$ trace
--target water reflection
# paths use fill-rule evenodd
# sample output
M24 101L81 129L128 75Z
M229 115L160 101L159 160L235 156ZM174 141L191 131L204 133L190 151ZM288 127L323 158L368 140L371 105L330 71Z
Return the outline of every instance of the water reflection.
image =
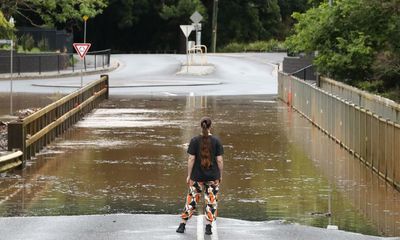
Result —
M297 114L290 111L271 96L211 97L190 96L186 97L135 98L129 97L112 99L50 146L22 172L14 172L2 177L0 183L0 216L95 214L120 213L166 213L177 214L182 207L185 195L186 153L187 144L191 137L199 133L198 120L205 115L211 116L215 121L213 133L221 137L225 148L225 172L220 205L220 216L251 220L284 219L314 226L326 227L330 223L337 225L342 229L370 234L399 235L398 226L399 218L398 193L384 184L357 161L350 161L351 156L344 152ZM330 193L332 197L331 210L333 214L330 220L326 213L330 212L329 201Z
M341 217L343 211L348 211L349 207L356 209L359 214L370 222L378 232L379 235L388 236L400 236L400 193L396 190L384 180L374 173L359 160L345 150L337 145L332 146L333 141L323 134L318 129L314 128L307 130L304 129L304 120L297 117L297 113L290 111L282 111L281 119L288 122L289 127L285 128L288 139L292 139L296 145L302 149L313 162L318 169L329 181L332 186L332 190L340 193L340 195L333 195L333 198L343 198L348 206L342 206L334 203L332 211L333 215L332 220L333 224L337 224L342 228L360 228L356 224ZM337 199L333 199L333 203L338 202Z
M27 108L32 108L43 107L54 101L60 99L63 95L56 92L52 94L36 94L14 93L13 96L13 107L14 111ZM0 120L5 115L9 115L10 111L10 95L7 93L0 93Z

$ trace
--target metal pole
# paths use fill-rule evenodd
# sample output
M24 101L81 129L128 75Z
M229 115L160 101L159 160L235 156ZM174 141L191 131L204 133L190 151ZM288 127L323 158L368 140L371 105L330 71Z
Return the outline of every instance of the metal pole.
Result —
M86 43L86 21L84 21L84 43Z
M211 52L215 53L216 51L216 45L217 29L217 25L218 7L218 0L214 0L213 9L212 29L212 33L211 48Z
M13 113L13 41L11 38L11 42L10 59L10 114L12 117Z
M189 62L188 47L188 37L186 37L186 49L187 63L187 74L189 71Z
M81 81L80 86L82 89L83 85L83 70L81 67Z
M333 4L333 0L329 0L329 5L331 8Z

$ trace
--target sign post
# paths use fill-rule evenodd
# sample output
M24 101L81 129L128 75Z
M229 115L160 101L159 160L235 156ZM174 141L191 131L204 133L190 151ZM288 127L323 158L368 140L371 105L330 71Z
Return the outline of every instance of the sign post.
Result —
M89 17L86 15L81 18L84 20L84 43L86 43L86 31L87 21Z
M12 117L13 113L13 44L13 40L4 39L0 39L0 44L9 44L10 46L10 114Z
M203 16L197 11L195 11L191 16L190 18L194 25L196 32L196 45L201 45L201 23L199 23L203 20Z
M192 25L180 25L180 27L182 31L186 38L186 47L187 63L187 73L189 70L189 63L188 46L188 38L190 34L194 29L194 26Z
M73 43L73 46L76 51L80 57L81 59L85 60L85 57L87 53L91 46L91 44L89 43ZM83 70L81 67L81 88L83 85Z

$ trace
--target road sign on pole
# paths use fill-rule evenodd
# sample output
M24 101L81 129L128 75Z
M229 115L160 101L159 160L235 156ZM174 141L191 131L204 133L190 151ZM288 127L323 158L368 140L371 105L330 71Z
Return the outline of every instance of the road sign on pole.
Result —
M192 20L193 23L197 24L201 22L203 18L203 16L197 11L196 11L191 15L190 20Z
M88 51L91 46L91 44L89 43L73 43L73 46L80 57L82 59L85 61L85 57ZM83 69L81 69L81 87L83 87ZM86 64L85 66L85 72L86 70Z
M199 23L203 20L203 16L197 11L196 11L191 15L190 20L192 21L196 31L196 45L201 45L201 23Z
M86 55L88 51L91 46L91 44L89 43L73 43L73 45L76 51L80 57L81 59L85 58L85 54Z
M180 25L180 27L182 31L186 38L186 47L187 63L187 73L189 70L189 63L188 46L188 38L190 34L194 29L194 26L192 25Z
M180 25L180 27L182 31L186 38L188 38L190 34L194 29L194 26L192 25Z

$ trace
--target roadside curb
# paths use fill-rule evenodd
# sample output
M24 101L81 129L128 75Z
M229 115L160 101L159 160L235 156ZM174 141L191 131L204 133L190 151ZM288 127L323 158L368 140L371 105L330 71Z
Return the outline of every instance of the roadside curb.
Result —
M136 88L155 87L170 87L189 86L203 86L216 85L220 85L223 83L221 82L206 82L202 83L189 83L165 84L148 84L128 85L110 85L109 88ZM80 88L80 85L57 85L39 84L32 84L32 86L39 87L45 87L64 88Z
M48 74L44 73L43 75L35 74L37 75L17 75L13 76L13 80L23 80L42 79L61 78L72 77L81 76L81 72L79 71L75 71L75 72ZM113 71L117 69L121 66L121 63L117 60L115 60L115 64L114 65L104 69L100 69L96 70L83 72L85 76L101 74L102 73L107 73ZM0 77L0 81L5 81L10 80L10 76L4 77Z

